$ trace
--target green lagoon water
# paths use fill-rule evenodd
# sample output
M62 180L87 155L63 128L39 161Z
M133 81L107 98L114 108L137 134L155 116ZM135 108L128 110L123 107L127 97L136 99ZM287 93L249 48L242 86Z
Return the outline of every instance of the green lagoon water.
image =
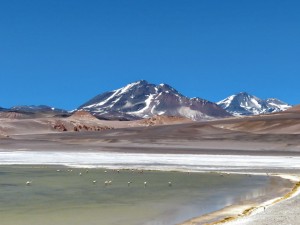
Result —
M220 209L235 202L265 195L270 185L270 179L265 176L227 175L221 176L215 173L195 173L177 172L139 171L123 170L119 172L113 170L91 169L86 174L86 169L73 168L71 173L70 168L54 166L49 167L37 166L0 166L0 225L103 225L168 225L180 223L190 218ZM109 180L113 181L111 185L104 186L104 182ZM32 181L32 185L27 186L25 181ZM172 181L172 187L167 183ZM147 186L143 186L146 180ZM128 186L129 181L133 182ZM96 185L92 182L96 180Z

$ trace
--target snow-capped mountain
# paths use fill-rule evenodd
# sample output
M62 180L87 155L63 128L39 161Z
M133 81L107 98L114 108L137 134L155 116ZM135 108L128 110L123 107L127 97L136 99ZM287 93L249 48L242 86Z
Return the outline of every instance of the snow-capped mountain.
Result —
M263 100L255 96L249 94L245 92L242 92L235 95L232 95L221 101L217 102L218 105L232 114L236 116L251 115L265 114L274 112L278 112L283 111L291 107L292 106L280 100L273 98L269 98L265 100Z
M80 106L77 110L83 110L88 111L99 118L110 119L128 120L151 117L155 115L159 115L180 116L189 118L193 120L199 120L231 116L230 114L216 104L200 98L189 98L184 96L167 84L154 85L144 80L129 84L119 89L98 95L87 102Z

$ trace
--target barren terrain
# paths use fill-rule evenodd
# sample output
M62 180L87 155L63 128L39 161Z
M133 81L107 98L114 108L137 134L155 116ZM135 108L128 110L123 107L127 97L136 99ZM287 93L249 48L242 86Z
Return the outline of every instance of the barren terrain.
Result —
M100 120L85 112L78 112L69 117L64 118L58 117L23 118L22 116L15 118L1 118L0 125L1 142L0 147L3 150L15 149L30 150L55 150L102 151L137 152L160 153L227 154L272 155L300 155L300 114L297 108L281 113L239 118L233 118L211 121L193 122L183 118L175 117L159 116L148 119L133 121L114 121Z

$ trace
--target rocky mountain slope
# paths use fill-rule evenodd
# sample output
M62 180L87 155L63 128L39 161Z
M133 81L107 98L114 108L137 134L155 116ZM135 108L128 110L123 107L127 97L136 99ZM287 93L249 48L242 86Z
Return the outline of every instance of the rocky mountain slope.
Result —
M236 116L253 115L264 114L283 111L286 110L291 107L290 105L280 100L273 98L269 98L265 100L259 98L255 96L249 94L245 92L242 92L235 95L232 95L223 100L218 102L217 104L230 113Z
M157 115L177 116L184 117L194 120L203 120L208 119L229 117L231 115L215 103L199 98L189 98L183 95L167 84L161 84L159 85L151 84L144 80L129 84L119 89L103 93L96 96L87 102L80 106L77 110L84 110L91 113L98 118L109 119L130 120L134 119L147 118Z

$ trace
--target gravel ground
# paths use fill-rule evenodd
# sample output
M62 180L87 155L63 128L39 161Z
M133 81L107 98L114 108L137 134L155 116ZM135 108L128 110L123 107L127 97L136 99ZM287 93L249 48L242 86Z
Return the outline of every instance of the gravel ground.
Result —
M231 222L225 224L227 225L299 225L300 223L300 195L298 195L293 198L286 200L272 206L257 214L242 218Z

